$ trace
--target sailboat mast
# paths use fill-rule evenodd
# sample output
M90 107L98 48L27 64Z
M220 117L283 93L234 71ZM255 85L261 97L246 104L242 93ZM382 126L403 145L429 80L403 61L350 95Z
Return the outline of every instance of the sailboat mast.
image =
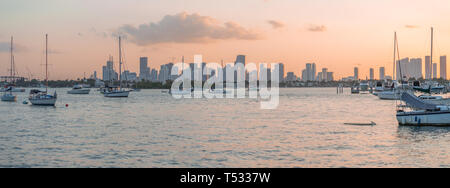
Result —
M393 68L393 80L395 80L395 75L396 59L396 50L397 44L396 46L397 41L396 32L394 34L394 53Z
M10 70L11 82L13 79L13 36L11 36L11 40L10 55L10 60L11 62L10 61L11 66Z
M48 34L46 34L46 61L45 59L46 63L45 65L46 67L46 80L45 78L46 84L46 92L48 92Z
M430 78L429 76L430 80L432 78L433 64L433 42L434 38L433 40L434 35L433 37L434 33L434 29L435 28L431 27L431 47L430 62L431 60L429 67L430 65L429 69L431 73L430 74Z
M121 68L122 64L122 60L121 45L121 36L119 36L119 87L121 88L122 84L121 75L122 73Z

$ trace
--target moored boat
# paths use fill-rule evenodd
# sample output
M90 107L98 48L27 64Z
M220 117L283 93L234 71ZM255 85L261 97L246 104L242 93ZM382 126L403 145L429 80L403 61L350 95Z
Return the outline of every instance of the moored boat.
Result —
M89 88L85 88L81 85L76 85L71 89L73 90L70 90L66 93L71 94L88 94L90 93L90 89Z
M7 85L6 87L5 85L4 92L5 92L3 96L2 94L1 101L10 102L15 102L17 99L17 95L16 97L13 93L13 85ZM13 47L13 37L11 37L11 43L10 60L11 66L10 70L11 82L14 82L14 64Z
M45 91L37 90L31 90L30 93L29 100L32 105L47 106L55 106L57 99L57 95L56 90L53 95L49 94L48 93L48 36L46 33L46 54L45 58L46 64L46 76L45 80L46 86Z
M104 93L104 97L115 98L124 98L129 96L130 90L126 90L122 88L122 78L121 80L122 74L122 58L121 41L121 37L119 36L119 75L119 80L120 86L118 87L109 87Z

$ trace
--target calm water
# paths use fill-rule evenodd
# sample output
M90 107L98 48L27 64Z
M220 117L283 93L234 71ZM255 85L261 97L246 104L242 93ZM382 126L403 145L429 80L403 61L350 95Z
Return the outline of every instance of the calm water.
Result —
M371 95L336 95L336 88L326 89L282 89L279 108L275 110L261 110L257 99L190 99L176 100L158 90L146 90L130 94L130 98L122 99L105 98L94 90L87 96L65 95L67 89L58 89L59 99L57 107L38 107L21 104L27 94L19 94L19 101L15 103L0 103L0 167L450 167L450 128L398 127L395 118L395 101L381 101ZM343 125L347 122L368 122L373 120L378 125L371 127ZM68 108L63 106L69 104Z

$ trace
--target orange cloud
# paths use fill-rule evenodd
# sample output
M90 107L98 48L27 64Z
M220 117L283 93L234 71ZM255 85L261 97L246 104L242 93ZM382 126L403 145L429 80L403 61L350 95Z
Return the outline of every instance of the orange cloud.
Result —
M162 20L157 23L142 24L137 27L130 25L124 25L116 30L118 33L122 33L128 36L132 42L142 46L159 43L207 43L219 40L226 40L230 39L241 40L259 40L263 38L260 33L243 27L236 23L232 22L226 22L225 24L221 24L215 19L207 16L203 16L196 14L179 13L175 15L166 15Z
M267 23L269 24L274 28L272 29L277 29L281 28L285 26L284 23L280 22L281 21L272 20L268 20Z
M405 28L413 29L418 28L420 27L416 25L405 25Z
M310 25L310 28L309 26L308 31L313 32L323 32L327 30L327 27L323 25Z

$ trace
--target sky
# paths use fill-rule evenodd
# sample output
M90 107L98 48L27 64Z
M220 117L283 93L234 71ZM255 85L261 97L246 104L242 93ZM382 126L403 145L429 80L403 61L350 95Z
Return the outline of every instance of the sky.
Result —
M257 0L72 0L0 0L0 75L6 75L9 67L9 38L14 35L15 47L15 60L18 73L22 76L42 79L44 75L44 60L45 34L49 33L49 49L50 79L76 79L91 75L95 70L101 76L101 69L110 55L118 57L117 35L124 36L124 57L127 69L133 72L139 72L139 57L144 56L149 57L149 67L159 69L160 65L173 61L179 62L184 55L187 62L192 62L195 54L201 54L205 62L234 62L237 54L246 54L247 62L260 63L284 62L287 72L293 72L299 77L306 63L315 62L318 70L325 68L334 73L337 79L353 75L353 67L359 67L361 79L369 75L369 68L374 68L378 78L378 67L385 66L387 75L392 75L394 30L398 34L400 57L423 57L430 53L430 27L434 27L435 31L434 61L438 63L440 55L450 55L450 1L445 0Z

